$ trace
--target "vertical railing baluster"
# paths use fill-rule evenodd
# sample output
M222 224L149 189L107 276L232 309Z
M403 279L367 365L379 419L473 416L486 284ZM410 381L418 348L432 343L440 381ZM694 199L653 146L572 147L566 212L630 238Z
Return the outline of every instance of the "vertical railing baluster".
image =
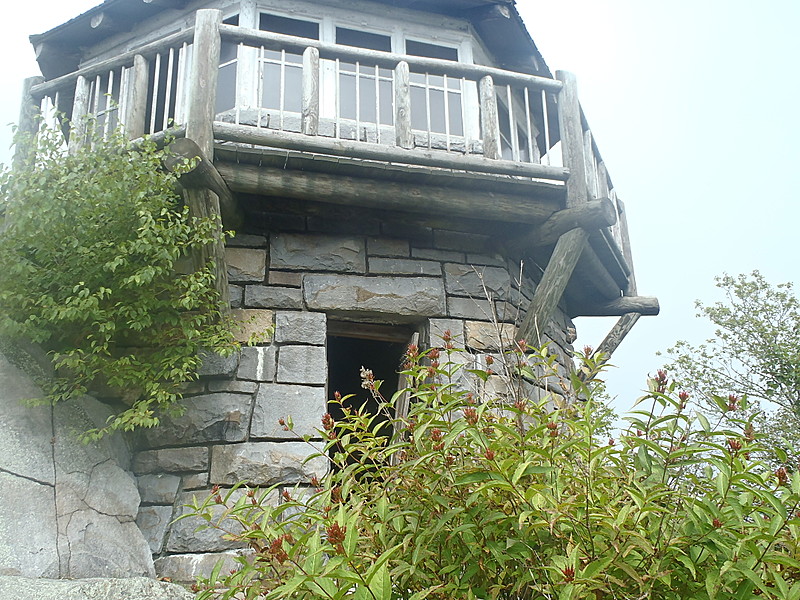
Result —
M500 134L497 102L494 85L492 77L487 75L481 79L479 84L480 106L480 116L482 133L484 156L491 159L498 159L501 157L500 146Z
M127 122L126 122L128 106L128 90L131 67L123 67L120 68L120 83L119 92L118 115L118 125L124 130L126 127Z
M286 88L285 84L286 80L285 74L286 70L286 51L282 49L281 51L280 72L280 77L279 88L280 92L279 101L279 129L284 132L284 116L285 104Z
M394 73L395 115L394 119L395 131L395 142L398 147L409 149L413 147L413 134L411 126L410 72L408 62L401 61L395 66Z
M450 151L451 147L450 136L450 127L449 98L448 79L446 73L443 77L444 89L443 95L444 99L445 121L445 134L446 150Z
M170 47L167 57L168 62L167 67L167 73L165 85L165 89L164 112L162 122L162 129L165 130L169 127L170 121L170 105L172 100L173 90L174 59L175 59L174 49Z
M335 93L335 112L334 135L335 139L341 139L341 120L340 122L342 85L341 82L341 71L340 58L335 58L335 83L334 87Z
M316 136L318 132L320 103L319 94L319 82L320 72L319 51L317 48L307 47L303 54L302 104L302 132L307 135Z
M360 99L361 101L360 92L360 62L356 60L355 65L355 117L355 141L360 141L360 132L361 112Z
M375 86L375 109L376 137L375 142L380 144L380 83L379 68L376 64L374 68Z
M111 70L108 73L108 77L104 102L103 136L104 140L108 138L111 122L111 116L113 109L112 105L113 99L113 88L115 71Z
M597 174L596 170L595 155L593 148L592 131L587 129L583 134L584 142L584 154L586 166L586 170L587 188L590 199L594 199L598 197Z
M78 76L76 81L75 94L72 111L71 127L68 148L69 154L75 154L82 148L86 141L88 123L87 118L89 108L91 85L89 81L83 76Z
M549 123L549 114L547 104L547 94L546 90L542 90L541 94L542 100L542 113L544 132L544 150L546 158L546 164L551 166L551 156L550 152L551 144L551 139Z
M508 107L509 129L510 141L512 153L512 160L516 162L520 161L518 133L515 118L513 104L513 96L510 84L506 85L506 92Z
M154 74L152 85L153 94L152 94L150 123L149 126L149 133L155 133L156 129L158 101L160 82L161 54L159 53L155 55Z
M426 71L425 76L425 91L426 109L425 107L426 115L427 145L428 149L432 149L432 138L431 115L430 86L430 75Z
M526 85L523 89L524 101L524 107L526 118L526 125L528 149L528 161L532 163L540 163L540 156L538 146L536 143L536 137L534 134L534 129L531 117L531 109L529 93L529 89Z
M130 139L135 139L145 135L148 90L149 86L149 67L148 62L143 56L136 54L129 78L129 87L127 109L127 114L125 119L127 134Z
M177 124L183 124L185 112L185 101L186 75L188 71L188 63L190 59L188 44L184 42L178 50L178 66L176 91L175 110L174 119Z

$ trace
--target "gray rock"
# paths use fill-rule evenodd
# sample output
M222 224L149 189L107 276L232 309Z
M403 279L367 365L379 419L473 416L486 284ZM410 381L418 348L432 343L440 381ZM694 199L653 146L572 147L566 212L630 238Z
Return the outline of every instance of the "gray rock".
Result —
M239 358L238 353L234 353L229 356L224 356L220 354L208 351L200 351L200 357L202 362L197 374L203 377L227 377L232 376L238 366Z
M189 516L173 522L170 528L166 548L167 552L171 553L218 552L243 547L241 543L228 539L224 539L224 532L208 525L205 520L197 516ZM200 490L195 492L181 494L178 500L180 516L192 513L193 509L188 506L195 502L201 503L209 496L210 492ZM241 527L236 522L230 519L225 519L222 523L223 528L231 532L241 532ZM212 518L215 522L225 509L223 505L211 505ZM242 491L237 490L232 496L231 503L235 502L242 495Z
M0 469L40 482L53 484L55 475L52 457L52 423L50 406L28 406L22 402L28 399L41 398L42 392L23 372L0 354L0 412L3 416L3 434L0 438Z
M511 287L511 279L506 269L492 266L475 266L452 263L446 263L444 267L446 290L448 294L464 296L480 299L486 299L488 294L494 299L507 298Z
M207 487L208 485L208 472L203 472L201 473L187 474L182 477L181 490L195 490Z
M442 270L441 263L433 261L409 259L403 258L393 258L378 257L369 259L369 272L375 274L401 274L416 275L441 276Z
M242 308L244 288L242 286L231 284L229 284L228 288L229 296L229 300L231 308Z
M266 237L261 235L256 235L237 233L234 237L230 238L226 241L226 246L231 247L241 247L262 248L266 247Z
M194 595L179 585L141 577L134 577L122 579L102 579L96 578L74 581L46 579L33 579L22 577L0 577L0 597L5 599L24 600L192 600Z
M277 381L283 383L318 384L324 384L327 379L326 351L324 346L281 346L278 351Z
M306 275L304 291L307 306L313 310L331 310L372 314L386 314L412 316L443 316L445 312L445 300L443 283L440 278L416 277L368 277L348 275Z
M461 263L465 262L465 254L461 252L446 250L442 250L430 248L413 248L411 256L415 258L431 260L443 262L452 262Z
M208 388L210 392L227 392L247 394L251 394L255 392L258 386L257 383L251 381L229 380L215 380L209 382Z
M367 251L370 256L378 256L409 257L409 242L406 240L390 238L383 238L372 237L367 239Z
M95 577L155 576L149 545L136 525L133 521L120 523L116 516L99 513L93 510L76 511L68 516L59 518L59 553L61 561L61 577L76 579Z
M186 409L183 415L175 417L164 417L159 428L145 430L142 435L150 447L181 445L208 442L233 442L245 440L252 407L252 395L225 393L213 393L189 398L184 401Z
M493 306L489 301L472 298L465 298L449 296L447 297L448 312L451 317L458 317L468 319L492 321L493 316Z
M270 271L268 277L269 285L300 288L302 284L302 273L287 271Z
M277 312L275 319L275 341L281 343L299 343L317 345L324 345L326 340L326 313L310 312L292 312Z
M248 347L243 349L239 368L237 374L237 378L254 381L273 381L276 373L276 348L273 346L259 346L257 347Z
M470 348L481 351L505 349L513 347L515 339L516 329L512 324L504 323L495 323L480 321L465 321L466 341L466 345Z
M237 566L235 557L241 555L242 551L229 551L225 552L194 554L177 554L165 556L155 560L156 571L159 577L166 577L175 582L186 583L194 583L198 577L208 577L217 563L222 560L221 572L225 573Z
M317 431L321 426L321 419L327 410L327 402L324 388L298 385L270 384L262 384L258 391L251 428L251 437L295 440L299 436L307 435L319 438ZM284 431L278 420L282 418L286 420L289 416L293 422L293 431Z
M151 553L156 554L160 553L163 547L168 526L172 519L173 506L142 506L136 520L137 525L147 541L149 545Z
M181 476L163 473L154 474L142 475L138 477L138 488L142 503L151 504L167 504L171 505L174 501L181 483Z
M231 282L259 282L264 281L266 273L266 250L229 247L225 251L228 273L228 277Z
M0 487L3 491L0 506L0 575L25 575L35 577L57 577L59 573L59 562L56 542L57 534L53 486L40 483L0 471ZM12 598L16 597L0 594L1 598Z
M246 307L280 309L303 309L303 301L301 289L293 287L267 286L261 285L248 285L245 290L244 303Z
M428 319L429 338L427 345L430 347L444 347L445 343L443 337L447 331L450 331L451 340L456 348L463 348L465 344L464 323L461 319Z
M365 244L362 238L334 236L330 235L278 234L271 237L270 256L270 267L276 269L327 271L361 273L365 272L366 260Z
M216 484L229 485L244 481L256 486L265 486L281 483L291 484L304 482L308 484L313 476L321 479L327 471L328 461L322 456L307 460L310 455L321 451L321 444L299 442L255 442L242 444L215 446L212 451L212 463L210 481Z
M169 472L184 472L203 471L209 469L209 453L207 447L193 447L191 448L170 448L158 450L149 450L140 452L135 455L133 467L135 473L139 474Z
M235 309L231 311L231 317L235 321L234 332L234 336L236 340L242 343L249 343L252 338L256 338L254 343L267 343L272 339L273 325L273 311L265 309Z

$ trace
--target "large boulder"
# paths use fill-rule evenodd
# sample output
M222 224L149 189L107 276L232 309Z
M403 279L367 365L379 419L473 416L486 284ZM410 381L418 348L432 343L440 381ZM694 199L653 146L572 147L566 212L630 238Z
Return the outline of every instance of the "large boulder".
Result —
M155 576L149 544L135 523L141 501L134 477L128 472L130 458L122 440L113 436L93 444L82 444L77 437L79 433L104 423L109 414L106 407L91 397L52 406L29 406L23 401L41 397L42 393L26 374L0 354L0 412L3 416L4 433L0 438L0 486L4 489L0 506L0 575L59 578ZM0 597L19 597L0 593Z
M118 579L49 580L45 579L33 579L22 577L0 576L0 598L19 600L191 600L195 595L178 585L141 577Z

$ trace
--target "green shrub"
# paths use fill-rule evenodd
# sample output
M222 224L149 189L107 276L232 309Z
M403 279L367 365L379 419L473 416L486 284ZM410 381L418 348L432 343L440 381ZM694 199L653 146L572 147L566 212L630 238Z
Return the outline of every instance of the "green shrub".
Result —
M176 192L176 176L162 170L163 153L151 140L134 146L119 132L106 140L97 138L74 155L64 155L59 132L45 129L39 134L36 158L0 175L0 207L6 215L0 233L0 332L9 346L28 339L51 353L56 376L43 381L49 401L67 400L99 386L123 397L128 403L103 429L91 432L90 437L112 430L155 426L160 411L177 409L181 385L196 378L201 348L222 353L234 350L233 336L221 315L210 267L182 274L179 265L193 250L213 241L220 225L211 219L191 219Z
M326 414L320 430L334 467L325 480L294 488L267 490L250 489L242 494L218 490L194 509L212 528L240 524L225 534L250 548L230 575L217 573L198 583L199 598L457 599L665 599L800 599L800 472L772 471L751 457L760 444L749 423L740 423L744 436L686 411L687 395L674 389L662 371L650 383L650 391L627 418L630 426L615 439L607 436L591 383L571 382L587 400L554 410L550 397L534 403L523 396L509 399L473 398L450 384L458 367L446 360L451 350L432 350L421 356L411 347L406 372L413 382L411 410L390 440L378 435L380 417L352 411L338 424ZM553 360L545 351L528 353L517 350L505 355L521 376L552 376ZM586 361L583 368L594 373L599 366ZM377 388L366 373L365 386Z

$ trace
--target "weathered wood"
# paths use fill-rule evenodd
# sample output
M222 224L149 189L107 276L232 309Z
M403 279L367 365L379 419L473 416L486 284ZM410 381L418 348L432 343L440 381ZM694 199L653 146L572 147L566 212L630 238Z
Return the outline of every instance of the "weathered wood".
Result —
M146 128L147 101L149 80L149 71L148 60L138 53L134 58L134 63L129 72L126 108L124 119L126 134L131 139L137 139L145 134Z
M573 276L575 280L568 287L572 293L573 284L582 286L582 291L588 291L594 288L602 299L613 300L619 297L624 286L624 281L620 282L613 277L601 260L592 245L590 235L588 241L585 245L579 261L575 268Z
M413 71L469 79L476 81L487 75L491 76L497 85L524 85L536 90L543 90L557 92L562 89L562 84L556 80L497 68L433 58L411 56L400 54L352 47L303 38L298 38L244 27L222 24L219 29L225 40L273 50L283 49L301 54L308 47L316 47L320 52L321 58L333 60L338 59L347 62L359 62L393 70L402 61L406 61Z
M414 142L411 121L410 70L407 61L400 61L394 69L395 101L395 123L396 145L401 148L410 149L414 147Z
M564 166L570 170L570 177L567 183L567 195L566 204L567 208L583 204L588 201L586 161L584 155L584 141L581 123L581 112L577 92L577 84L574 74L564 71L557 71L556 76L564 86L559 96L559 108L558 113Z
M14 167L20 167L34 157L35 149L35 138L39 129L39 104L32 93L32 89L45 80L40 75L24 79L21 97L20 110L17 127L17 133L15 137L15 151L12 162Z
M592 356L596 358L602 354L603 358L603 362L607 362L615 351L630 332L641 316L639 313L627 313L622 315L594 352Z
M622 241L622 252L626 262L630 269L630 273L628 276L628 286L625 295L635 296L637 292L636 282L633 267L631 247L625 209L624 204L621 200L617 199L617 205L619 210L620 226L619 224Z
M560 301L588 239L588 233L584 230L579 228L568 231L560 237L541 279L535 290L534 295L525 317L518 331L518 338L538 346L543 342L542 334Z
M573 316L620 316L630 313L637 313L644 316L654 316L659 314L660 310L658 299L654 297L636 296L621 296L621 297L608 303L579 307L579 313Z
M165 168L171 172L185 169L187 164L192 166L189 170L182 173L180 177L181 185L188 188L207 189L212 191L218 196L222 220L226 227L233 229L238 229L244 220L243 215L231 191L213 164L204 157L198 145L192 140L188 138L180 138L171 143L168 148L168 155L164 162Z
M466 217L496 221L535 223L544 221L557 209L557 203L550 201L536 201L527 196L504 194L481 190L466 192L460 189L365 178L341 176L324 173L285 169L274 167L219 162L215 165L233 192L283 197L289 199L312 199L319 202L410 212Z
M404 440L410 404L413 380L406 374L401 372L398 382L398 390L400 392L395 403L394 428L394 441L397 442ZM419 346L419 332L414 332L409 341L409 345ZM391 464L397 464L399 458L395 453L391 458Z
M89 112L89 106L91 86L89 81L80 75L76 82L69 136L68 151L70 154L74 154L82 148L86 142L87 134L87 116Z
M204 268L211 262L215 288L220 295L220 310L223 315L228 314L230 310L227 270L225 255L224 239L221 233L221 221L218 216L220 212L217 197L214 193L206 189L190 188L183 188L183 198L188 208L190 217L195 218L215 218L219 221L218 235L215 236L215 241L194 252L192 256L194 268L198 270Z
M616 213L612 202L605 197L582 205L562 210L555 213L544 223L534 228L522 238L507 241L506 247L515 252L521 252L527 249L546 246L556 243L560 236L573 229L580 227L590 232L605 227L609 227L616 223Z
M122 23L114 19L107 12L101 12L92 16L90 20L90 28L96 31L107 33L114 33L128 30L128 27Z
M320 66L319 59L319 51L315 48L306 48L303 54L302 106L302 132L307 135L316 136L318 132L320 104L319 87Z
M445 168L454 170L519 176L563 181L569 178L569 172L566 168L530 163L519 163L501 160L490 160L480 156L468 156L436 150L406 149L367 142L357 142L321 137L310 137L294 133L241 125L237 125L216 121L213 126L214 134L217 139L261 146L290 149L387 162Z
M96 75L118 69L119 67L132 65L133 57L137 54L149 59L159 53L186 42L193 40L194 28L189 28L169 35L131 51L118 55L114 57L82 68L62 76L37 84L32 88L31 93L36 97L40 97L73 84L77 76L84 76L88 79L93 79Z
M212 127L215 115L217 85L221 44L219 29L223 13L217 9L200 9L196 14L193 48L194 58L189 75L189 101L186 122L186 136L197 143L205 157L213 161L213 145L214 137Z
M482 134L484 155L487 159L496 160L501 158L501 148L499 122L497 99L495 91L494 83L491 76L485 76L480 80L479 87L481 128Z
M584 155L586 167L587 179L587 190L589 199L593 199L599 197L598 173L595 167L592 134L591 130L587 129L584 133Z

